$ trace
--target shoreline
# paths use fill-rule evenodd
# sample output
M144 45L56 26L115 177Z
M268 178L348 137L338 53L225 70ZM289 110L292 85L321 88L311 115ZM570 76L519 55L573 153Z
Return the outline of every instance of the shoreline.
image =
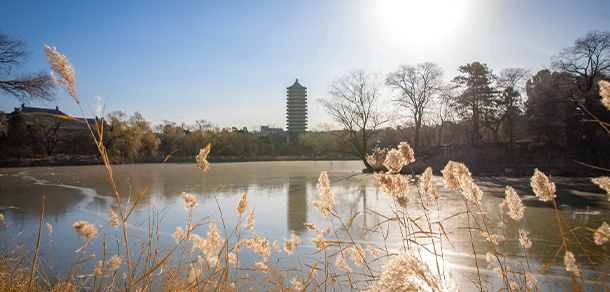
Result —
M493 166L483 165L483 166L472 163L464 162L467 166L474 177L530 177L537 168L549 175L560 177L593 177L606 174L602 171L575 163L569 167L562 165L541 165L537 166L531 165L506 165L496 164ZM50 167L104 165L102 160L92 157L84 159L78 158L68 160L62 159L54 159L50 161L46 159L32 159L17 161L0 161L0 168ZM207 160L211 163L232 163L282 161L359 161L359 159L347 158L321 158L281 156L282 157L248 157L244 158L236 157L211 157ZM434 175L442 176L441 171L446 164L439 161L422 162L421 160L415 162L404 168L401 172L402 175L421 174L428 166L432 167ZM134 162L116 161L112 161L110 165L151 164L162 164L164 159L156 158L151 159L142 159ZM196 163L195 158L183 157L171 157L164 163ZM369 173L363 165L360 173Z

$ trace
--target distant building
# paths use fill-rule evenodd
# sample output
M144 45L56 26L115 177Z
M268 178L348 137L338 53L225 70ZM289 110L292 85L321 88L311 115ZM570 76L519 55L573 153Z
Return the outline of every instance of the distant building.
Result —
M281 128L272 128L267 125L262 125L260 129L260 135L264 136L277 135L284 135L284 130Z
M287 130L289 137L294 137L301 133L305 133L307 129L307 90L305 86L300 85L297 78L294 84L287 88Z

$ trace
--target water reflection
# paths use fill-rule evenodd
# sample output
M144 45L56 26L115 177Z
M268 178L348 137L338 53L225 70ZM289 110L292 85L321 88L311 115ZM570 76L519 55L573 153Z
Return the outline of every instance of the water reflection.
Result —
M287 228L294 231L299 235L306 230L306 228L303 223L306 223L307 219L308 197L308 185L311 185L311 181L308 181L306 177L292 177L288 179L287 206Z
M386 231L384 235L367 232L380 225L382 218L362 211L371 210L390 216L394 205L391 199L380 191L378 184L372 175L359 173L362 167L359 162L262 162L250 163L214 164L207 175L190 164L167 164L161 167L155 180L150 180L160 165L120 165L113 168L118 191L125 204L131 195L131 203L143 191L141 206L135 210L131 219L140 223L148 219L149 210L145 207L152 203L160 209L166 208L160 230L167 242L177 226L186 226L187 213L183 209L181 194L183 190L196 196L200 207L194 214L194 221L209 216L216 221L220 219L219 205L228 226L232 228L236 222L235 206L244 192L248 193L251 207L256 207L256 233L273 241L288 237L293 230L302 237L303 251L310 251L313 247L309 241L315 235L308 232L302 223L311 222L323 229L330 226L340 227L340 221L323 217L309 202L318 199L317 180L322 170L327 170L335 197L335 208L344 224L350 224L350 234L355 241L364 245L369 243L395 250L402 243L400 229L392 225L384 225ZM61 265L62 256L67 262L75 249L76 236L71 226L75 221L84 220L103 225L108 223L107 212L109 207L117 211L114 195L104 166L83 166L47 168L0 169L0 211L17 231L28 229L30 237L37 228L42 195L46 196L45 217L54 227L54 255ZM552 204L539 202L532 192L527 178L479 177L477 181L484 193L481 210L490 214L487 218L489 224L506 231L508 224L514 228L517 222L507 217L501 218L499 205L504 197L504 187L509 184L516 189L526 205L524 220L520 227L530 234L533 245L529 251L532 264L539 260L543 265L552 261L556 250L561 247L556 215ZM596 228L609 216L607 196L587 179L573 178L553 178L557 185L557 200L561 213L571 227L584 226ZM460 215L443 223L452 243L444 247L444 263L458 278L466 280L476 272L473 254L465 216ZM457 193L444 189L442 177L435 176L432 183L441 191L442 200L439 208L433 207L433 220L439 221L463 211L463 201ZM503 252L513 254L522 254L522 249L516 233L507 232ZM583 254L576 254L587 280L595 279L590 265ZM474 238L477 251L488 250L485 241L478 234ZM416 205L410 205L408 214L414 218L421 216ZM559 276L564 275L559 259L551 270ZM593 250L597 248L588 240L583 240L584 247ZM477 257L479 266L487 267L483 254ZM591 232L580 230L582 238L591 238ZM482 272L493 280L493 272L486 270ZM410 195L416 196L416 187L410 187ZM349 239L346 234L339 233L339 239ZM206 229L196 231L205 236Z

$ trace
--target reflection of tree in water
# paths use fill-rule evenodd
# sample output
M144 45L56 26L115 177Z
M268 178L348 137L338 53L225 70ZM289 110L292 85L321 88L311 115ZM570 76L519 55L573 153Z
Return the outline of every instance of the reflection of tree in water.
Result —
M293 230L300 235L306 228L303 223L305 223L307 219L307 206L308 200L307 198L308 190L307 186L308 182L305 177L291 177L288 181L287 208L287 226L289 230Z

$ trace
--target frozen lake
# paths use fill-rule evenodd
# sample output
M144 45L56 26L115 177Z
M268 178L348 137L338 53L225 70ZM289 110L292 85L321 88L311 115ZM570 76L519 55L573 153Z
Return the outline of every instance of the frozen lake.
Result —
M159 168L159 173L145 192L142 201L130 219L132 235L136 233L138 227L148 231L147 220L151 214L150 204L165 215L158 228L166 244L171 244L171 235L177 226L185 226L188 214L184 210L181 192L190 193L197 198L200 207L194 213L195 221L206 216L219 220L220 216L211 188L217 189L217 196L228 228L234 228L236 221L235 207L244 191L249 195L250 207L255 207L256 219L255 232L273 242L290 236L292 231L301 236L302 244L298 253L311 253L315 251L310 239L316 236L308 232L303 223L313 223L322 228L330 227L330 221L322 216L309 202L318 199L317 181L321 171L327 170L335 197L335 209L342 219L348 221L357 213L364 210L374 210L383 214L392 214L393 201L381 191L373 175L361 173L363 163L356 161L285 161L212 164L209 174L212 187L205 174L193 164L142 164L113 166L115 181L124 205L130 195L132 203ZM42 236L42 246L47 248L54 264L53 269L60 274L71 261L75 250L81 245L72 227L73 222L83 220L105 226L107 237L118 236L118 232L108 225L108 207L119 210L104 166L75 166L47 168L12 168L0 169L0 211L14 234L25 231L18 237L24 240L30 238L30 245L35 241L32 237L37 232L42 196L46 196L44 221L54 226L52 236ZM529 178L497 177L479 177L474 179L484 192L481 207L491 225L502 227L507 223L512 226L516 222L506 216L501 221L499 205L503 199L505 185L514 186L526 206L522 228L529 233L533 244L528 258L534 272L539 262L544 266L550 262L561 244L555 211L551 204L538 202L529 186ZM553 178L557 185L558 203L561 213L571 227L585 226L596 229L608 218L610 205L606 194L585 178ZM454 281L467 290L471 279L476 275L475 259L463 215L442 222L452 244L444 243L442 265L445 273L451 272ZM350 233L357 242L387 247L390 251L396 251L401 241L401 230L390 225L385 241L381 235L365 232L380 223L380 218L372 214L360 213L353 221ZM435 176L433 182L441 194L441 204L430 209L433 220L442 220L463 211L464 205L459 193L443 188L444 182L442 176ZM478 252L477 257L481 274L492 288L498 279L487 265L484 251L486 244L482 236L476 234L473 238ZM506 240L502 247L505 253L520 254L522 250L517 236L506 232ZM598 277L584 256L577 254L576 258L581 266L585 281L592 282ZM570 277L564 270L562 256L548 272L561 280ZM590 242L592 235L588 232L583 244L586 248L599 249ZM101 254L101 243L91 246L89 252ZM429 255L424 255L424 260L433 266L435 259ZM412 180L409 192L416 198L416 192ZM205 236L206 227L196 232ZM419 217L418 211L413 211L410 216ZM412 199L412 205L420 200Z

